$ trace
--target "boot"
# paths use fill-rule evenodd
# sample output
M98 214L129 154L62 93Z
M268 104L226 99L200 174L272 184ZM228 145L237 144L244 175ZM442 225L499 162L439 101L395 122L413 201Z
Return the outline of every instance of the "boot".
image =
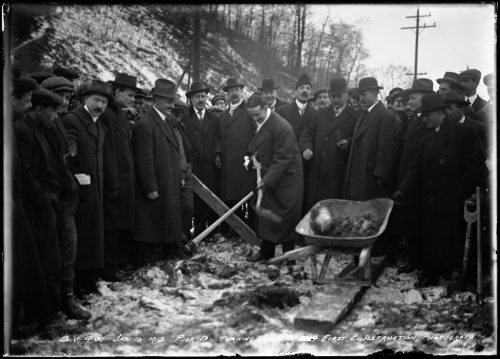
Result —
M68 318L75 319L83 320L87 320L91 318L91 314L82 307L76 300L74 294L69 296L65 296L62 301L62 309Z

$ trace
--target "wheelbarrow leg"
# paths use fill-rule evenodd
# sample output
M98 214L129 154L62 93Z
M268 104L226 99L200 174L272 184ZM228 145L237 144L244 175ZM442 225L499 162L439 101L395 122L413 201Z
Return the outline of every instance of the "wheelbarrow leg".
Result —
M328 268L329 263L331 259L332 255L331 253L326 253L322 265L320 273L318 280L319 282L323 282Z

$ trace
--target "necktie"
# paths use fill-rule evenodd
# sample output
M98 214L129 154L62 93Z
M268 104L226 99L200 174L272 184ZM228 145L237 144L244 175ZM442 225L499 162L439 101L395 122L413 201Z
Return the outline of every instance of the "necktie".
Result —
M305 111L305 108L299 108L300 116L302 117Z
M200 121L201 123L203 119L203 114L201 110L199 110L198 113L198 117Z

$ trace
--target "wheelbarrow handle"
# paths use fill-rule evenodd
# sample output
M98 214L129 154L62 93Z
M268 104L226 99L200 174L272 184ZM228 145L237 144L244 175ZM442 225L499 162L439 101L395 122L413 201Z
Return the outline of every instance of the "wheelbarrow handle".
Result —
M297 259L311 256L323 250L325 248L318 246L308 246L300 248L290 251L289 251L280 256L272 258L273 259L268 260L268 264L278 264L288 260L293 260Z

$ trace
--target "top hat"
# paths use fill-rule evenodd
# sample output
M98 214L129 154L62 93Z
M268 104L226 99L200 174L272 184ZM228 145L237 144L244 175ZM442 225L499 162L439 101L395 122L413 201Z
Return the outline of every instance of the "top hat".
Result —
M223 100L227 105L227 100L226 96L222 93L218 93L212 98L211 102L213 106L214 105L216 101L221 100Z
M430 93L424 95L421 100L421 107L420 112L423 113L431 112L432 111L446 108L448 105L444 103L444 100L442 96L438 94L434 93Z
M412 93L422 93L424 94L433 93L433 84L432 80L424 78L419 78L421 79L415 79L412 84L411 88L405 90L405 93L408 95Z
M266 90L272 90L280 88L278 87L280 86L275 86L274 79L263 79L262 82L262 86L257 90L261 91Z
M57 76L63 77L71 81L79 78L79 73L76 71L72 69L63 67L56 65L52 68L52 73Z
M493 78L494 74L492 73L488 73L490 74L485 75L483 79L483 83L487 86L489 81Z
M454 103L460 106L466 106L470 105L470 103L467 99L466 101L463 94L464 93L454 90L447 92L444 98L444 103L448 105L452 103Z
M190 91L186 92L186 97L189 98L196 93L201 92L205 92L207 95L210 91L210 88L205 86L203 83L204 82L194 82L191 84Z
M42 105L49 105L56 106L56 107L63 104L63 98L52 91L51 91L44 88L39 88L39 89L33 92L31 100L33 106Z
M60 76L53 76L48 78L41 83L41 87L42 87L54 92L62 91L66 91L73 92L74 90L74 86L73 84L68 78Z
M435 81L439 84L441 84L442 82L446 82L456 87L461 87L459 83L460 83L460 77L457 73L453 72L445 72L443 78L440 78Z
M158 79L155 81L155 85L152 91L153 95L156 96L160 96L168 98L175 99L177 91L176 84L170 80L166 79Z
M330 81L330 89L329 89L332 95L345 93L344 92L347 90L347 84L344 78L335 78Z
M358 90L360 93L364 91L371 90L376 90L383 89L383 87L379 86L377 80L373 77L365 77L367 78L362 78L359 82Z
M320 88L315 91L312 99L315 100L316 100L318 95L323 92L328 93L328 90L330 90L326 87L322 87Z
M295 88L296 89L299 87L303 85L307 85L312 86L312 84L310 79L308 75L304 73L303 75L302 73L297 81Z
M110 100L112 99L111 90L109 86L106 82L100 80L94 79L96 80L92 80L90 84L81 92L81 95L85 96L95 94L103 96Z
M479 82L481 78L481 73L479 70L475 69L469 69L464 71L459 74L460 78L470 78L477 82Z
M123 73L118 73L116 76L114 81L108 81L108 83L114 86L124 87L132 89L135 91L140 91L137 87L137 79L135 76L131 76L127 74Z
M223 87L223 91L227 92L230 88L238 87L243 88L245 85L241 83L240 83L234 78L229 78L226 83L227 84Z

